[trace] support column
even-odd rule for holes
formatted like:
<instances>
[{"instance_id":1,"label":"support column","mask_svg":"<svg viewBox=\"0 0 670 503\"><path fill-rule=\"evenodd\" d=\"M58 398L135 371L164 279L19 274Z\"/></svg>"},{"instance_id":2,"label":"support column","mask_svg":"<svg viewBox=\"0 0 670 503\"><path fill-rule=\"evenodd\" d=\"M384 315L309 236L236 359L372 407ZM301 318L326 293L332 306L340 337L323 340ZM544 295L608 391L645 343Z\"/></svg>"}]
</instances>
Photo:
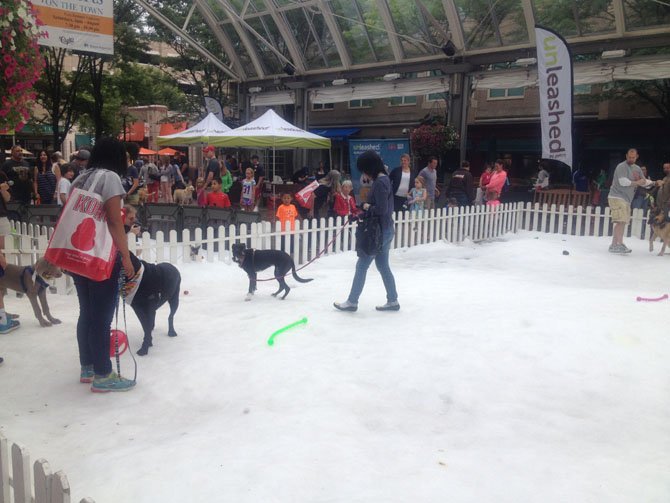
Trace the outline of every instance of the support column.
<instances>
[{"instance_id":1,"label":"support column","mask_svg":"<svg viewBox=\"0 0 670 503\"><path fill-rule=\"evenodd\" d=\"M464 161L466 156L467 144L468 118L468 112L469 102L471 98L471 84L472 80L469 75L464 75L461 90L461 106L462 104L461 113L460 136L460 162Z\"/></svg>"}]
</instances>

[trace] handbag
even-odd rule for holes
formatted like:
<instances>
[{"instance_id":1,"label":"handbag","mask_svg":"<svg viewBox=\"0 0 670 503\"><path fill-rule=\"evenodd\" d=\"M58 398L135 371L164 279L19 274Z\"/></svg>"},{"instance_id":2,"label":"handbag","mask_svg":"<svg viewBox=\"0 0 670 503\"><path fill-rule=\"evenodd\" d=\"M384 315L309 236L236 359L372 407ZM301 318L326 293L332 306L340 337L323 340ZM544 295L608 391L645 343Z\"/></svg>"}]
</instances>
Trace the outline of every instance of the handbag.
<instances>
[{"instance_id":1,"label":"handbag","mask_svg":"<svg viewBox=\"0 0 670 503\"><path fill-rule=\"evenodd\" d=\"M97 281L109 279L115 264L117 249L107 226L103 198L94 191L103 176L103 170L99 170L95 174L89 189L73 188L60 216L46 251L45 258L51 263L71 273Z\"/></svg>"},{"instance_id":2,"label":"handbag","mask_svg":"<svg viewBox=\"0 0 670 503\"><path fill-rule=\"evenodd\" d=\"M360 218L355 232L356 242L356 251L358 257L375 256L382 250L382 237L381 224L378 216L366 215Z\"/></svg>"},{"instance_id":3,"label":"handbag","mask_svg":"<svg viewBox=\"0 0 670 503\"><path fill-rule=\"evenodd\" d=\"M309 184L299 191L295 193L294 198L302 207L310 209L312 208L314 200L314 190L319 187L319 183L315 180Z\"/></svg>"}]
</instances>

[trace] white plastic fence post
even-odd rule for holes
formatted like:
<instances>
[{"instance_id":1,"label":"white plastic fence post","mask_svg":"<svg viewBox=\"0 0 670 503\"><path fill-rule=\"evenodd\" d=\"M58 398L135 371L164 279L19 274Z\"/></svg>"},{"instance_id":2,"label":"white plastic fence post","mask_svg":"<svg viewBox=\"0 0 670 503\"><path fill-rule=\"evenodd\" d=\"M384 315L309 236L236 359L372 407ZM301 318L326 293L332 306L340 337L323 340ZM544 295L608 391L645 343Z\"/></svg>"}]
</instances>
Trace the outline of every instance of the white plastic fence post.
<instances>
[{"instance_id":1,"label":"white plastic fence post","mask_svg":"<svg viewBox=\"0 0 670 503\"><path fill-rule=\"evenodd\" d=\"M164 261L164 237L163 232L164 231L160 230L156 232L156 261L159 263Z\"/></svg>"},{"instance_id":2,"label":"white plastic fence post","mask_svg":"<svg viewBox=\"0 0 670 503\"><path fill-rule=\"evenodd\" d=\"M172 264L178 264L178 249L180 245L178 239L178 235L176 229L171 229L169 232L169 262Z\"/></svg>"},{"instance_id":3,"label":"white plastic fence post","mask_svg":"<svg viewBox=\"0 0 670 503\"><path fill-rule=\"evenodd\" d=\"M35 494L34 503L50 503L51 499L50 495L51 485L51 478L52 474L48 461L41 459L35 462L33 466L34 470L34 482Z\"/></svg>"},{"instance_id":4,"label":"white plastic fence post","mask_svg":"<svg viewBox=\"0 0 670 503\"><path fill-rule=\"evenodd\" d=\"M190 229L182 229L182 262L185 263L190 260Z\"/></svg>"},{"instance_id":5,"label":"white plastic fence post","mask_svg":"<svg viewBox=\"0 0 670 503\"><path fill-rule=\"evenodd\" d=\"M218 246L218 258L220 262L225 261L226 255L226 250L225 246L226 238L226 230L224 225L219 225L218 230L218 236L217 240Z\"/></svg>"},{"instance_id":6,"label":"white plastic fence post","mask_svg":"<svg viewBox=\"0 0 670 503\"><path fill-rule=\"evenodd\" d=\"M212 263L214 260L214 246L215 242L214 235L214 228L211 226L207 226L207 262Z\"/></svg>"},{"instance_id":7,"label":"white plastic fence post","mask_svg":"<svg viewBox=\"0 0 670 503\"><path fill-rule=\"evenodd\" d=\"M62 471L57 471L51 478L52 484L51 489L52 503L70 503L70 488L69 483L66 476Z\"/></svg>"},{"instance_id":8,"label":"white plastic fence post","mask_svg":"<svg viewBox=\"0 0 670 503\"><path fill-rule=\"evenodd\" d=\"M31 489L31 474L29 456L27 449L14 443L11 448L12 456L12 478L14 493L14 503L31 503L32 496Z\"/></svg>"},{"instance_id":9,"label":"white plastic fence post","mask_svg":"<svg viewBox=\"0 0 670 503\"><path fill-rule=\"evenodd\" d=\"M0 503L10 503L9 460L9 449L7 440L0 431Z\"/></svg>"}]
</instances>

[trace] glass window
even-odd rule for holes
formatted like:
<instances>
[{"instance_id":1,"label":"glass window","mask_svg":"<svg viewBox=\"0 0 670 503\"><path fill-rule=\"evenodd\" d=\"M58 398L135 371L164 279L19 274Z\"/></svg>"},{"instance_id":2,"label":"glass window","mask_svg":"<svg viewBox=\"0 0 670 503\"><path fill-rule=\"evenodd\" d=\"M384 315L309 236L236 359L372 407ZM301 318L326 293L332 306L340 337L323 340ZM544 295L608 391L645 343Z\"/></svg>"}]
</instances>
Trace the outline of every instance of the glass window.
<instances>
[{"instance_id":1,"label":"glass window","mask_svg":"<svg viewBox=\"0 0 670 503\"><path fill-rule=\"evenodd\" d=\"M377 11L376 0L332 0L330 4L353 64L368 63L393 60L393 56L385 27Z\"/></svg>"},{"instance_id":2,"label":"glass window","mask_svg":"<svg viewBox=\"0 0 670 503\"><path fill-rule=\"evenodd\" d=\"M522 4L520 0L504 0L490 1L455 0L465 39L466 48L473 49L492 47L528 42L528 36Z\"/></svg>"},{"instance_id":3,"label":"glass window","mask_svg":"<svg viewBox=\"0 0 670 503\"><path fill-rule=\"evenodd\" d=\"M334 42L325 22L322 14L310 9L299 8L285 12L285 19L296 40L305 61L307 69L314 69L341 66L340 57Z\"/></svg>"},{"instance_id":4,"label":"glass window","mask_svg":"<svg viewBox=\"0 0 670 503\"><path fill-rule=\"evenodd\" d=\"M538 24L555 30L565 37L583 36L590 34L616 31L616 28L613 9L611 0L579 1L534 0L534 7L535 15Z\"/></svg>"},{"instance_id":5,"label":"glass window","mask_svg":"<svg viewBox=\"0 0 670 503\"><path fill-rule=\"evenodd\" d=\"M488 89L488 99L492 100L497 99L523 98L525 89L524 87L517 87L519 88L496 89Z\"/></svg>"},{"instance_id":6,"label":"glass window","mask_svg":"<svg viewBox=\"0 0 670 503\"><path fill-rule=\"evenodd\" d=\"M417 102L417 96L404 96L402 97L391 97L389 100L389 106L415 105Z\"/></svg>"},{"instance_id":7,"label":"glass window","mask_svg":"<svg viewBox=\"0 0 670 503\"><path fill-rule=\"evenodd\" d=\"M623 0L626 30L631 30L670 24L670 6L650 0Z\"/></svg>"},{"instance_id":8,"label":"glass window","mask_svg":"<svg viewBox=\"0 0 670 503\"><path fill-rule=\"evenodd\" d=\"M440 93L431 93L426 96L426 100L429 101L440 101L448 99L448 93L446 92L442 92Z\"/></svg>"},{"instance_id":9,"label":"glass window","mask_svg":"<svg viewBox=\"0 0 670 503\"><path fill-rule=\"evenodd\" d=\"M374 105L374 100L368 99L361 99L363 100L357 99L359 100L350 100L349 103L349 107L350 109L361 108L370 108Z\"/></svg>"},{"instance_id":10,"label":"glass window","mask_svg":"<svg viewBox=\"0 0 670 503\"><path fill-rule=\"evenodd\" d=\"M323 103L325 104L317 103L313 103L312 106L312 110L317 111L329 110L333 110L334 108L334 104L332 103Z\"/></svg>"},{"instance_id":11,"label":"glass window","mask_svg":"<svg viewBox=\"0 0 670 503\"><path fill-rule=\"evenodd\" d=\"M270 15L260 16L246 19L247 23L278 51L288 59L292 60L284 39L280 34L273 19ZM262 41L250 32L249 40L254 47L263 64L266 73L271 74L285 74L283 68L287 62L281 59Z\"/></svg>"},{"instance_id":12,"label":"glass window","mask_svg":"<svg viewBox=\"0 0 670 503\"><path fill-rule=\"evenodd\" d=\"M235 50L235 53L239 59L242 66L243 66L248 77L258 77L257 73L249 55L244 45L241 41L236 31L230 23L223 23L221 26L226 34L229 38Z\"/></svg>"},{"instance_id":13,"label":"glass window","mask_svg":"<svg viewBox=\"0 0 670 503\"><path fill-rule=\"evenodd\" d=\"M592 87L591 84L577 84L579 85L574 85L573 90L573 94L576 95L590 95Z\"/></svg>"},{"instance_id":14,"label":"glass window","mask_svg":"<svg viewBox=\"0 0 670 503\"><path fill-rule=\"evenodd\" d=\"M445 41L445 35L449 30L444 8L441 0L422 0L432 19L428 18L418 6L418 2L405 0L388 0L389 8L396 32L405 56L409 58L439 53L441 44Z\"/></svg>"}]
</instances>

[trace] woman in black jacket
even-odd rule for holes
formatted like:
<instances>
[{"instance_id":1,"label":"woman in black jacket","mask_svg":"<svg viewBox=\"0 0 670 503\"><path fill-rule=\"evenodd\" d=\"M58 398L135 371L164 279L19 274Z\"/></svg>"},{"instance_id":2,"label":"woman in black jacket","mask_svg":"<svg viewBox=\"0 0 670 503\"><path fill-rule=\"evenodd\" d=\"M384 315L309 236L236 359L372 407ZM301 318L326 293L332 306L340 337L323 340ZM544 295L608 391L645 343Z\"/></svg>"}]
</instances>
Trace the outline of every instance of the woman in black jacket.
<instances>
[{"instance_id":1,"label":"woman in black jacket","mask_svg":"<svg viewBox=\"0 0 670 503\"><path fill-rule=\"evenodd\" d=\"M392 192L394 196L394 211L402 211L406 209L404 206L407 200L407 195L414 186L414 180L417 174L411 169L410 158L409 154L403 154L401 157L401 166L394 168L389 175L392 185Z\"/></svg>"},{"instance_id":2,"label":"woman in black jacket","mask_svg":"<svg viewBox=\"0 0 670 503\"><path fill-rule=\"evenodd\" d=\"M397 299L398 297L394 277L389 265L389 254L390 246L394 236L393 207L393 194L390 179L386 174L382 160L376 152L369 150L360 155L356 164L359 170L374 180L370 191L369 202L362 205L367 215L377 217L381 228L381 250L375 255L360 254L358 259L352 286L348 299L344 302L334 304L335 308L342 311L357 311L358 301L364 287L367 271L373 260L380 273L386 290L387 298L386 304L375 308L380 311L398 311L400 307Z\"/></svg>"}]
</instances>

